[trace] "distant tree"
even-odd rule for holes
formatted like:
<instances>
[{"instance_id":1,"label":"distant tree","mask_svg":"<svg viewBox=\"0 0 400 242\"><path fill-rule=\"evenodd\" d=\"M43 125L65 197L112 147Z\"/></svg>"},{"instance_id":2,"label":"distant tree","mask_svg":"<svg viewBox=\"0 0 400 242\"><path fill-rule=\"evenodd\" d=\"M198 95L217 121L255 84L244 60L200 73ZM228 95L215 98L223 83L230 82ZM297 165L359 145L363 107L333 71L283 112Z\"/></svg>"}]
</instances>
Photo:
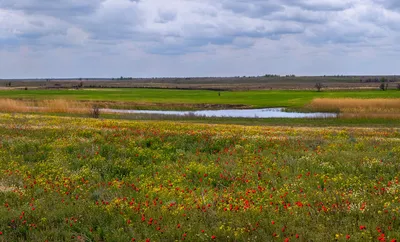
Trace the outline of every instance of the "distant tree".
<instances>
[{"instance_id":1,"label":"distant tree","mask_svg":"<svg viewBox=\"0 0 400 242\"><path fill-rule=\"evenodd\" d=\"M385 77L382 77L380 80L381 83L379 87L380 89L380 90L384 91L388 89L388 85L387 81Z\"/></svg>"},{"instance_id":2,"label":"distant tree","mask_svg":"<svg viewBox=\"0 0 400 242\"><path fill-rule=\"evenodd\" d=\"M400 84L397 84L397 88L396 86L397 90L400 90Z\"/></svg>"},{"instance_id":3,"label":"distant tree","mask_svg":"<svg viewBox=\"0 0 400 242\"><path fill-rule=\"evenodd\" d=\"M386 83L381 83L379 87L380 90L385 91L387 87L388 86L384 84Z\"/></svg>"},{"instance_id":4,"label":"distant tree","mask_svg":"<svg viewBox=\"0 0 400 242\"><path fill-rule=\"evenodd\" d=\"M383 83L381 83L379 87L380 90L385 91L385 84Z\"/></svg>"},{"instance_id":5,"label":"distant tree","mask_svg":"<svg viewBox=\"0 0 400 242\"><path fill-rule=\"evenodd\" d=\"M320 92L323 87L323 84L321 83L316 83L314 87L317 89L317 92Z\"/></svg>"}]
</instances>

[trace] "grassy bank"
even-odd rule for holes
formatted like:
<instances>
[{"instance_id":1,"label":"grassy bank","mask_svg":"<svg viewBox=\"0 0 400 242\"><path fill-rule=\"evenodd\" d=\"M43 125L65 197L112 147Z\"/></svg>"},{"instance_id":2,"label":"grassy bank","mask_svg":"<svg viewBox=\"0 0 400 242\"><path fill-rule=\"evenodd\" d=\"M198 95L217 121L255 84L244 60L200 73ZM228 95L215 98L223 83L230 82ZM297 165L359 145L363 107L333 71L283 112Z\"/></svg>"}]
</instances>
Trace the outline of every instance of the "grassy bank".
<instances>
[{"instance_id":1,"label":"grassy bank","mask_svg":"<svg viewBox=\"0 0 400 242\"><path fill-rule=\"evenodd\" d=\"M100 112L99 116L100 120L138 121L157 121L161 122L165 121L192 124L226 124L249 126L275 126L298 127L360 127L383 128L400 128L400 123L398 118L364 118L360 117L348 118L267 118L263 119L255 118L230 118L183 116L164 115L152 114L113 114ZM31 115L39 117L42 115L57 117L86 118L93 117L93 113L89 111L85 113L74 113L62 112L58 113L50 112L48 113L26 112L27 115ZM14 115L14 113L8 113Z\"/></svg>"},{"instance_id":2,"label":"grassy bank","mask_svg":"<svg viewBox=\"0 0 400 242\"><path fill-rule=\"evenodd\" d=\"M93 89L71 90L35 90L0 90L0 98L27 99L57 99L86 100L110 102L120 102L120 105L124 105L144 109L201 109L209 105L243 105L251 107L302 107L316 98L359 98L363 99L370 98L400 98L400 91L394 90L385 91L371 90L322 91L324 92L308 91L268 90L266 91L245 91L225 92L190 90L172 90L150 89Z\"/></svg>"},{"instance_id":3,"label":"grassy bank","mask_svg":"<svg viewBox=\"0 0 400 242\"><path fill-rule=\"evenodd\" d=\"M104 113L99 116L106 119L125 120L147 121L145 120L160 121L173 121L187 123L230 124L253 126L278 126L301 127L400 127L399 119L395 118L364 118L360 117L348 118L266 118L262 119L256 118L229 118L207 117L181 116L160 115L148 114L106 114Z\"/></svg>"}]
</instances>

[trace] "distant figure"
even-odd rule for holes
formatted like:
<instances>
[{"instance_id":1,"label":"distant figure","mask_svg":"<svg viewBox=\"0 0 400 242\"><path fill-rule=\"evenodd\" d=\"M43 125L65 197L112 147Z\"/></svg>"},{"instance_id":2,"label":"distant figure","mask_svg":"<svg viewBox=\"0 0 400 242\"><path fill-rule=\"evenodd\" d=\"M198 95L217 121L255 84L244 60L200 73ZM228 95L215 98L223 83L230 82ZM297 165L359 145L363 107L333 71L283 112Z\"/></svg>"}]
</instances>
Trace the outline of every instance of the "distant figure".
<instances>
[{"instance_id":1,"label":"distant figure","mask_svg":"<svg viewBox=\"0 0 400 242\"><path fill-rule=\"evenodd\" d=\"M222 93L218 92L218 96L221 96L221 94Z\"/></svg>"}]
</instances>

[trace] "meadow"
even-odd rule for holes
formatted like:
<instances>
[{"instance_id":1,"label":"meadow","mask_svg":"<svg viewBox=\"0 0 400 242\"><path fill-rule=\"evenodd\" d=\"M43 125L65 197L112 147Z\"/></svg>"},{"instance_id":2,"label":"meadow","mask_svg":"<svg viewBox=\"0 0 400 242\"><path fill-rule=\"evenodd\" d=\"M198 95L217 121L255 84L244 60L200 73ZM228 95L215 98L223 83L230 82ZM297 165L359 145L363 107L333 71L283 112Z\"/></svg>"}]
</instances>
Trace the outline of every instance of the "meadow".
<instances>
[{"instance_id":1,"label":"meadow","mask_svg":"<svg viewBox=\"0 0 400 242\"><path fill-rule=\"evenodd\" d=\"M321 128L195 124L173 121L135 121L42 115L2 113L0 119L0 241L214 241L395 241L400 238L400 202L399 185L400 130L396 128L325 127Z\"/></svg>"},{"instance_id":2,"label":"meadow","mask_svg":"<svg viewBox=\"0 0 400 242\"><path fill-rule=\"evenodd\" d=\"M117 88L113 89L102 89L38 90L34 89L22 90L0 90L0 98L5 98L35 100L46 99L60 99L86 101L94 101L110 103L114 108L119 106L143 109L203 109L209 107L237 106L258 108L261 107L283 107L298 108L303 107L314 99L319 98L358 98L362 99L381 98L400 98L400 91L396 90L381 91L377 90L342 90L340 91L330 90L319 92L312 90L271 90L249 91L227 91L223 92L200 90L178 90L156 89L148 89Z\"/></svg>"}]
</instances>

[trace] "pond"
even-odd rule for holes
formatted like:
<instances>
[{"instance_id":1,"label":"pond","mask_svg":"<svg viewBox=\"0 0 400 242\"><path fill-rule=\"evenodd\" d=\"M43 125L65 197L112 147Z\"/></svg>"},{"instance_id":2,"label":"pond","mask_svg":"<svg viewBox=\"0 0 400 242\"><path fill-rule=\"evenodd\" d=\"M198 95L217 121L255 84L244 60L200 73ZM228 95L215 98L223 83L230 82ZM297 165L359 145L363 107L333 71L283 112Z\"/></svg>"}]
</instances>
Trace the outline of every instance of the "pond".
<instances>
[{"instance_id":1,"label":"pond","mask_svg":"<svg viewBox=\"0 0 400 242\"><path fill-rule=\"evenodd\" d=\"M288 112L283 108L265 108L261 109L236 109L214 110L188 111L169 111L147 110L129 110L107 109L101 109L105 112L115 113L152 114L169 115L182 116L212 117L220 117L243 118L333 118L337 117L337 113L329 113L313 112L309 113L293 112Z\"/></svg>"}]
</instances>

